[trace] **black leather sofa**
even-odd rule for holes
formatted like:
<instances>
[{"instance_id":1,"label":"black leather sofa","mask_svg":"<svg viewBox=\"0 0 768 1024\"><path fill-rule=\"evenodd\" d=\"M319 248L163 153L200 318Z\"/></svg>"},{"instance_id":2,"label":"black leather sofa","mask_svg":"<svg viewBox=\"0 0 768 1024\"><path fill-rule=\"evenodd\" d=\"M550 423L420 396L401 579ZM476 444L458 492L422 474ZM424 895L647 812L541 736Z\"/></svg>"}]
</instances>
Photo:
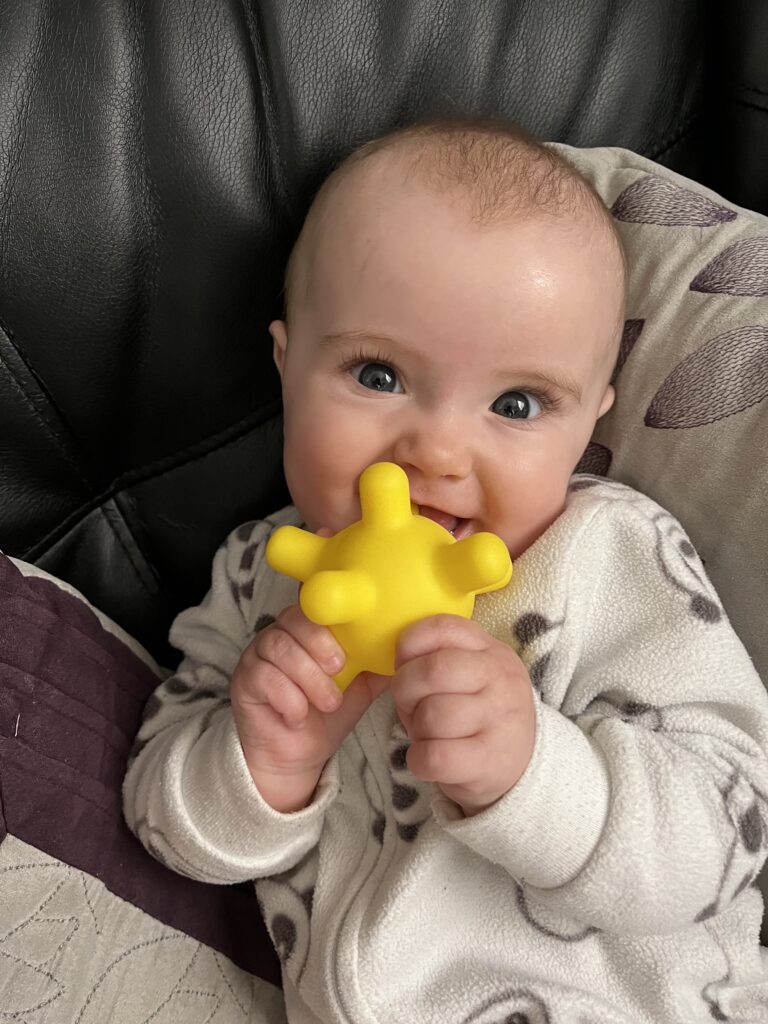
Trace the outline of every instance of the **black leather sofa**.
<instances>
[{"instance_id":1,"label":"black leather sofa","mask_svg":"<svg viewBox=\"0 0 768 1024\"><path fill-rule=\"evenodd\" d=\"M395 124L426 114L461 112L503 114L545 138L581 145L625 146L711 186L741 205L768 211L768 66L765 61L768 11L761 0L739 0L726 6L691 0L510 0L381 2L292 0L167 0L163 2L7 0L0 13L0 548L69 581L170 666L176 657L164 640L171 617L205 591L212 552L234 524L271 511L287 500L280 468L280 404L266 325L280 307L283 264L313 190L334 161L360 141Z\"/></svg>"}]
</instances>

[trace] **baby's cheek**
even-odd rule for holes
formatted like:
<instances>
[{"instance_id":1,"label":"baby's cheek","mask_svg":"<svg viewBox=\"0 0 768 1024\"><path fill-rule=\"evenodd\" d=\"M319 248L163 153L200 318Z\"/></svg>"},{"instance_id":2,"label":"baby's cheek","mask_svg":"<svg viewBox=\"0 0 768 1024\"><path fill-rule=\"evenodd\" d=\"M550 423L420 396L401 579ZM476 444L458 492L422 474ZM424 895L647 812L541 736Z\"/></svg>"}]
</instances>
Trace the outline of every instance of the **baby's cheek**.
<instances>
[{"instance_id":1,"label":"baby's cheek","mask_svg":"<svg viewBox=\"0 0 768 1024\"><path fill-rule=\"evenodd\" d=\"M555 485L549 480L549 486L539 486L528 489L515 503L514 507L508 507L504 519L504 530L500 535L507 545L513 560L523 554L535 541L539 539L556 520L564 509L567 489L567 484Z\"/></svg>"},{"instance_id":2,"label":"baby's cheek","mask_svg":"<svg viewBox=\"0 0 768 1024\"><path fill-rule=\"evenodd\" d=\"M286 477L292 499L308 528L315 531L321 527L328 527L335 533L359 517L354 500L354 481L347 476L339 476L334 465L322 459L322 453L305 450L302 457L293 461L290 467L286 463Z\"/></svg>"}]
</instances>

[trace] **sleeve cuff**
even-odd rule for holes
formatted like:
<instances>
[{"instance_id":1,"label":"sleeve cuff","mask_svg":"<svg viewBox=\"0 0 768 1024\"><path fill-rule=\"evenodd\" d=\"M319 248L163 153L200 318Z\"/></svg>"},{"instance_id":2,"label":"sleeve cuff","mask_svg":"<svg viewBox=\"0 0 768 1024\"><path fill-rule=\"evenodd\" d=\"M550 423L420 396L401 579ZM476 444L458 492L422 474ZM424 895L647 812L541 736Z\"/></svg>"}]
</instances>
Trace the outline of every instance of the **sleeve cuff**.
<instances>
[{"instance_id":1,"label":"sleeve cuff","mask_svg":"<svg viewBox=\"0 0 768 1024\"><path fill-rule=\"evenodd\" d=\"M208 846L212 859L241 873L247 867L255 877L287 869L318 842L326 810L336 797L339 788L337 756L327 763L321 775L311 803L300 811L285 814L275 810L262 798L249 773L231 712L228 706L219 712L188 753L183 773L181 801L202 845Z\"/></svg>"},{"instance_id":2,"label":"sleeve cuff","mask_svg":"<svg viewBox=\"0 0 768 1024\"><path fill-rule=\"evenodd\" d=\"M602 753L582 730L560 712L537 700L536 740L532 757L526 770L514 787L494 804L471 818L466 818L454 802L441 795L433 799L433 815L446 831L487 859L503 867L519 882L548 890L565 884L577 876L589 859L599 840L608 816L610 793L608 769Z\"/></svg>"}]
</instances>

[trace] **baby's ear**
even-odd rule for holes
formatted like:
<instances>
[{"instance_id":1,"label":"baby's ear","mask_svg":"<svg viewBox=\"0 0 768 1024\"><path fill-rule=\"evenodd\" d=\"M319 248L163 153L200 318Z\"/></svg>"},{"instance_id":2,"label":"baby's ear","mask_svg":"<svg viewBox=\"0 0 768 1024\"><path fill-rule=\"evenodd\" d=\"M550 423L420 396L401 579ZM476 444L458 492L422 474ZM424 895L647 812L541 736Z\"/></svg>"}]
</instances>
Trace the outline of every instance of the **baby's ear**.
<instances>
[{"instance_id":1,"label":"baby's ear","mask_svg":"<svg viewBox=\"0 0 768 1024\"><path fill-rule=\"evenodd\" d=\"M273 355L274 361L279 373L282 375L283 369L283 363L288 340L286 325L284 321L280 320L273 320L269 326L269 332L273 339Z\"/></svg>"},{"instance_id":2,"label":"baby's ear","mask_svg":"<svg viewBox=\"0 0 768 1024\"><path fill-rule=\"evenodd\" d=\"M615 390L612 385L608 385L601 402L598 412L598 418L602 417L604 414L608 412L613 405L615 400Z\"/></svg>"}]
</instances>

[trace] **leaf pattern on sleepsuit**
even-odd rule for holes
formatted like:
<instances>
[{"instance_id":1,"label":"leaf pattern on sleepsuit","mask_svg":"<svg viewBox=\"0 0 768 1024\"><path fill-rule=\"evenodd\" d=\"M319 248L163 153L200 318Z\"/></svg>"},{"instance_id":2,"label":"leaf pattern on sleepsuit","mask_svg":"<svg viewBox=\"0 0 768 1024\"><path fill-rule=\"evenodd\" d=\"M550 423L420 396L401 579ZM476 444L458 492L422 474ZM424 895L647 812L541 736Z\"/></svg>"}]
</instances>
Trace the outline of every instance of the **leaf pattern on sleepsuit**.
<instances>
[{"instance_id":1,"label":"leaf pattern on sleepsuit","mask_svg":"<svg viewBox=\"0 0 768 1024\"><path fill-rule=\"evenodd\" d=\"M754 325L734 329L711 339L677 365L665 380L654 397L645 415L645 424L650 427L665 429L691 428L712 423L746 410L768 397L768 327Z\"/></svg>"},{"instance_id":2,"label":"leaf pattern on sleepsuit","mask_svg":"<svg viewBox=\"0 0 768 1024\"><path fill-rule=\"evenodd\" d=\"M574 944L582 942L588 939L599 930L594 926L585 924L570 918L554 910L538 900L533 893L526 893L525 888L518 884L516 888L516 899L518 908L528 923L540 933L561 941Z\"/></svg>"},{"instance_id":3,"label":"leaf pattern on sleepsuit","mask_svg":"<svg viewBox=\"0 0 768 1024\"><path fill-rule=\"evenodd\" d=\"M313 847L294 865L283 872L260 878L256 884L260 907L270 907L270 916L265 918L272 941L285 971L295 984L299 982L305 970L308 956L312 909L319 862L318 847Z\"/></svg>"},{"instance_id":4,"label":"leaf pattern on sleepsuit","mask_svg":"<svg viewBox=\"0 0 768 1024\"><path fill-rule=\"evenodd\" d=\"M464 1020L464 1024L553 1024L545 1002L539 995L524 987L509 986L507 990L488 998Z\"/></svg>"},{"instance_id":5,"label":"leaf pattern on sleepsuit","mask_svg":"<svg viewBox=\"0 0 768 1024\"><path fill-rule=\"evenodd\" d=\"M644 319L627 319L625 323L616 363L610 382L611 384L615 384L616 380L642 332L645 321Z\"/></svg>"},{"instance_id":6,"label":"leaf pattern on sleepsuit","mask_svg":"<svg viewBox=\"0 0 768 1024\"><path fill-rule=\"evenodd\" d=\"M689 286L691 291L706 293L718 293L742 296L768 296L768 236L758 236L735 242L717 256L698 273Z\"/></svg>"},{"instance_id":7,"label":"leaf pattern on sleepsuit","mask_svg":"<svg viewBox=\"0 0 768 1024\"><path fill-rule=\"evenodd\" d=\"M648 175L639 179L622 191L610 210L616 220L627 222L653 224L664 226L684 226L707 227L735 220L737 213L696 192L683 188L655 175Z\"/></svg>"}]
</instances>

